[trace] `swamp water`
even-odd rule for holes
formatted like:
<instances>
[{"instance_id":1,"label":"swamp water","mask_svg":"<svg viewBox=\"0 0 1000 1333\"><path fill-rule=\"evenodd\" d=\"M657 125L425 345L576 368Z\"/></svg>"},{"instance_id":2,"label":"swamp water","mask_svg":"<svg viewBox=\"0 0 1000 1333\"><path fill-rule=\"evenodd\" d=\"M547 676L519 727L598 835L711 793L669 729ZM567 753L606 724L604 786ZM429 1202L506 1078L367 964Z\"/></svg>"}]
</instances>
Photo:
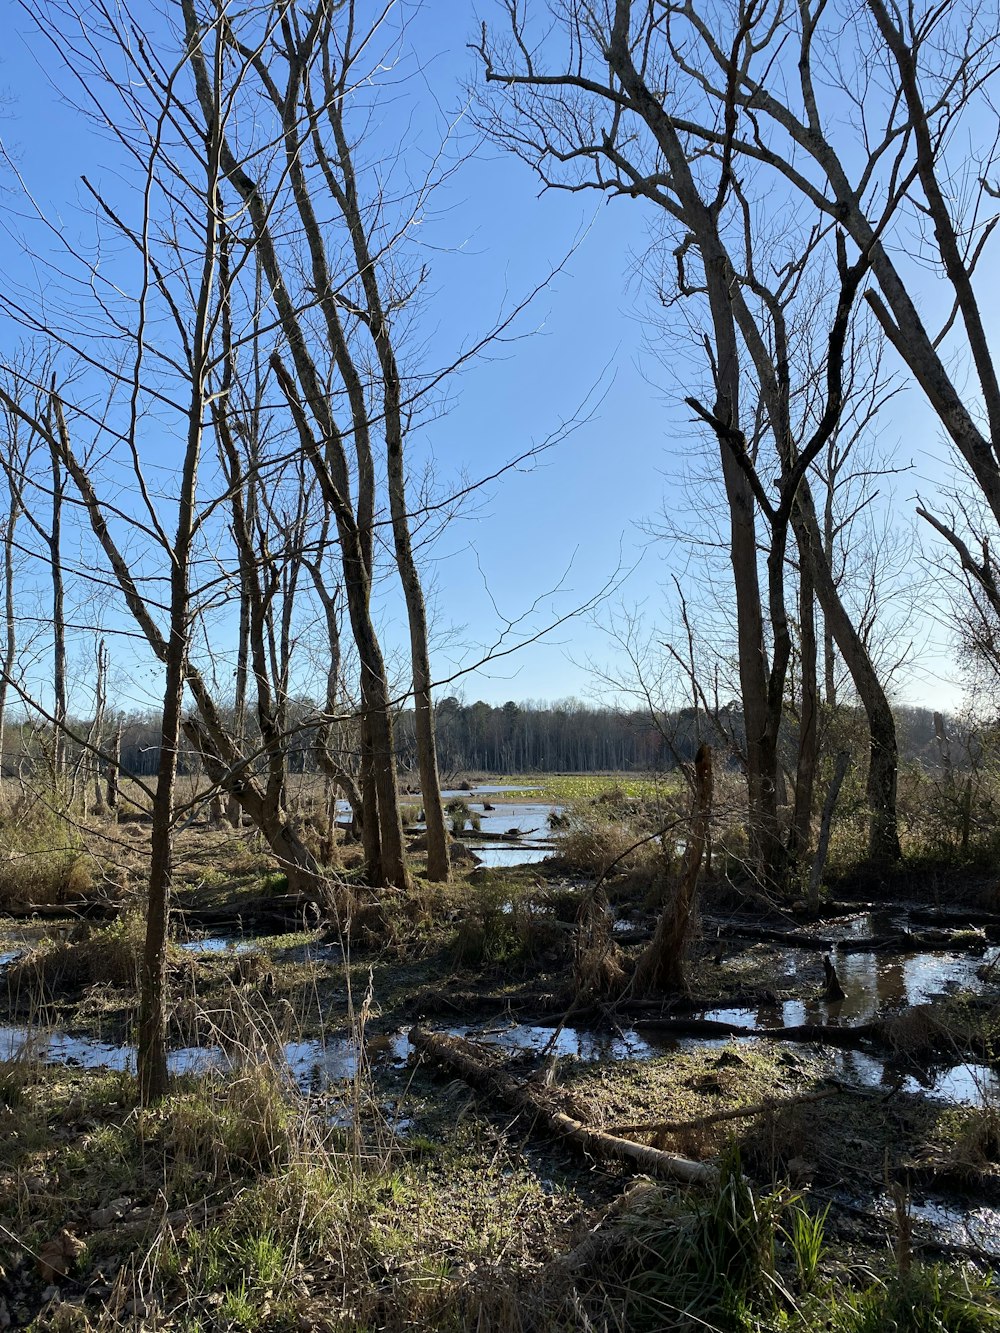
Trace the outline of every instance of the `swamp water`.
<instances>
[{"instance_id":1,"label":"swamp water","mask_svg":"<svg viewBox=\"0 0 1000 1333\"><path fill-rule=\"evenodd\" d=\"M442 800L463 799L479 821L479 832L488 836L477 839L475 831L470 831L462 837L463 845L474 854L481 864L494 868L539 863L557 849L549 823L550 816L562 816L564 809L562 805L532 801L520 801L506 799L531 789L526 788L482 785L468 791L454 790L441 791ZM490 798L495 796L504 798L503 804L494 810L486 810L484 806L494 804Z\"/></svg>"},{"instance_id":2,"label":"swamp water","mask_svg":"<svg viewBox=\"0 0 1000 1333\"><path fill-rule=\"evenodd\" d=\"M752 1007L708 1008L699 1016L724 1022L749 1030L812 1023L851 1026L958 992L981 993L1000 952L995 946L961 953L933 949L907 954L835 951L834 956L847 999L836 1003L820 998L817 953L801 949L732 941L726 948L730 956L749 949L768 949L780 990L797 995ZM585 1062L650 1060L678 1051L717 1049L745 1040L739 1034L717 1037L674 1037L626 1028L613 1032L492 1020L445 1029L532 1061L548 1053ZM947 1104L978 1106L1000 1103L1000 1076L988 1065L960 1060L930 1066L848 1049L824 1050L830 1074L852 1085L884 1090L887 1095L912 1094ZM0 1027L0 1060L29 1059L87 1069L135 1070L135 1048L62 1031L7 1024ZM1000 1209L959 1203L953 1198L917 1193L909 1208L915 1224L936 1242L964 1246L1000 1261ZM305 1092L345 1092L362 1064L357 1042L345 1033L334 1033L321 1040L288 1041L259 1056L283 1060L296 1084ZM233 1070L245 1067L246 1053L217 1046L175 1048L168 1054L169 1069L175 1074ZM372 1069L403 1069L411 1054L406 1027L384 1034L368 1033L362 1059ZM881 913L815 927L818 936L856 940L906 927L906 915ZM194 953L244 953L254 948L252 938L208 937L185 942L184 949ZM41 937L29 928L0 952L0 972ZM875 1214L892 1226L892 1206L881 1194L874 1199ZM311 957L337 963L340 954L320 945L306 947ZM523 829L530 830L541 806L524 806ZM409 1121L395 1117L395 1133L406 1134ZM501 825L511 817L506 810L494 816ZM770 1043L779 1050L795 1049L779 1040Z\"/></svg>"}]
</instances>

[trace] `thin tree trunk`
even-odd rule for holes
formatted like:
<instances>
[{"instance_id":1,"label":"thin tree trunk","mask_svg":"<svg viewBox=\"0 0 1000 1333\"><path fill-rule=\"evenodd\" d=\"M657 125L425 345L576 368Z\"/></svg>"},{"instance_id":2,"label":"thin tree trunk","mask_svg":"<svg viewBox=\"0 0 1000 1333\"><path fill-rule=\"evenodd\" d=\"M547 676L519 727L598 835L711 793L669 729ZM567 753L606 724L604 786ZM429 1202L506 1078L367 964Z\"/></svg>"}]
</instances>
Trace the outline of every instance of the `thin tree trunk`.
<instances>
[{"instance_id":1,"label":"thin tree trunk","mask_svg":"<svg viewBox=\"0 0 1000 1333\"><path fill-rule=\"evenodd\" d=\"M800 551L806 550L812 557L812 574L817 595L838 648L864 707L870 735L870 754L866 793L870 812L869 835L869 856L876 865L897 862L901 855L898 833L896 805L898 750L894 719L885 692L860 634L844 607L820 542L819 527L808 486L804 483L799 490L793 518L800 536Z\"/></svg>"},{"instance_id":2,"label":"thin tree trunk","mask_svg":"<svg viewBox=\"0 0 1000 1333\"><path fill-rule=\"evenodd\" d=\"M328 390L317 370L302 319L291 298L276 251L266 201L231 148L224 132L219 136L224 173L245 204L252 226L256 255L266 277L305 400L300 401L296 383L275 352L270 361L287 400L304 453L319 478L324 500L334 513L340 541L349 614L360 661L362 693L370 728L372 780L377 796L384 879L402 889L410 888L395 777L391 701L384 661L370 612L372 515L374 489L371 450L367 447L368 417L363 384L346 346L333 280L327 264L322 229L313 209L305 169L298 100L303 72L302 59L290 55L289 88L281 95L259 57L252 61L281 117L289 176L310 257L314 288L326 325L331 352L347 387L358 468L359 515L352 509L350 477L342 433L334 417ZM201 40L204 31L191 0L181 0L196 90L207 122L215 111ZM306 407L319 429L317 437L306 414Z\"/></svg>"},{"instance_id":3,"label":"thin tree trunk","mask_svg":"<svg viewBox=\"0 0 1000 1333\"><path fill-rule=\"evenodd\" d=\"M343 184L332 170L317 127L313 134L313 145L330 190L341 209L348 226L368 308L368 326L376 349L382 376L382 403L386 443L389 498L395 553L407 610L411 653L415 738L426 826L428 878L433 881L448 881L450 869L448 838L441 801L432 699L426 608L419 572L413 554L406 500L403 427L399 372L378 280L378 271L370 251L358 196L351 147L343 127L341 99L328 99L326 109L338 152L337 165Z\"/></svg>"},{"instance_id":4,"label":"thin tree trunk","mask_svg":"<svg viewBox=\"0 0 1000 1333\"><path fill-rule=\"evenodd\" d=\"M826 797L822 814L817 848L810 879L809 903L813 911L818 909L820 891L829 845L833 815L843 781L850 763L850 754L842 750L836 757L834 772Z\"/></svg>"},{"instance_id":5,"label":"thin tree trunk","mask_svg":"<svg viewBox=\"0 0 1000 1333\"><path fill-rule=\"evenodd\" d=\"M106 804L109 811L116 812L119 806L119 785L123 728L123 719L120 715L106 767Z\"/></svg>"},{"instance_id":6,"label":"thin tree trunk","mask_svg":"<svg viewBox=\"0 0 1000 1333\"><path fill-rule=\"evenodd\" d=\"M16 526L21 510L20 491L14 480L13 474L8 468L7 473L9 502L7 523L4 534L5 631L3 656L0 665L0 779L2 779L6 720L6 708L9 684L14 668L17 649L17 626L14 584L14 555Z\"/></svg>"},{"instance_id":7,"label":"thin tree trunk","mask_svg":"<svg viewBox=\"0 0 1000 1333\"><path fill-rule=\"evenodd\" d=\"M686 843L678 886L671 900L661 913L653 939L637 960L630 989L633 996L640 997L653 990L669 993L683 993L687 988L686 962L685 957L698 882L708 840L712 809L713 789L712 748L702 743L696 755L691 814L691 831Z\"/></svg>"},{"instance_id":8,"label":"thin tree trunk","mask_svg":"<svg viewBox=\"0 0 1000 1333\"><path fill-rule=\"evenodd\" d=\"M52 586L53 620L53 683L54 703L53 712L55 727L53 746L53 765L57 787L61 786L65 777L67 703L66 682L66 655L63 569L61 558L61 527L64 481L57 447L51 445L52 511L49 548Z\"/></svg>"},{"instance_id":9,"label":"thin tree trunk","mask_svg":"<svg viewBox=\"0 0 1000 1333\"><path fill-rule=\"evenodd\" d=\"M796 774L795 806L793 815L791 853L794 860L808 851L811 836L816 766L818 759L818 712L817 651L814 592L810 559L803 559L800 545L799 619L800 623L800 689L798 754Z\"/></svg>"},{"instance_id":10,"label":"thin tree trunk","mask_svg":"<svg viewBox=\"0 0 1000 1333\"><path fill-rule=\"evenodd\" d=\"M769 705L769 682L775 675L768 670L758 573L754 494L747 477L728 444L720 439L721 460L730 517L730 551L736 599L739 668L744 716L748 790L748 825L752 859L763 882L774 883L783 877L784 856L777 811L777 748L772 709ZM699 248L712 323L716 397L712 415L726 430L739 430L740 365L733 306L734 274L711 211L700 192L676 128L660 101L650 91L635 65L630 44L630 4L617 0L608 54L610 64L633 105L654 136L671 172L672 186Z\"/></svg>"},{"instance_id":11,"label":"thin tree trunk","mask_svg":"<svg viewBox=\"0 0 1000 1333\"><path fill-rule=\"evenodd\" d=\"M98 644L96 663L95 710L94 723L89 740L92 748L86 758L94 764L93 773L93 782L95 798L95 813L103 814L105 805L102 783L101 763L98 757L103 745L109 658L108 650L103 637Z\"/></svg>"}]
</instances>

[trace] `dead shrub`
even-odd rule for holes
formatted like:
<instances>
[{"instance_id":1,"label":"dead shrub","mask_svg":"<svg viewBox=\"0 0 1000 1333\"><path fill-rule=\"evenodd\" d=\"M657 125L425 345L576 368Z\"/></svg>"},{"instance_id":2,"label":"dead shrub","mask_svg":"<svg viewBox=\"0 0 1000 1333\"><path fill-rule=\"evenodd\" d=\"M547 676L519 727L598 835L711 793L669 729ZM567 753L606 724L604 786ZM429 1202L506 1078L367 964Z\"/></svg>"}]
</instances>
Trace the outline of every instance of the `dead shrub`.
<instances>
[{"instance_id":1,"label":"dead shrub","mask_svg":"<svg viewBox=\"0 0 1000 1333\"><path fill-rule=\"evenodd\" d=\"M613 939L613 913L602 889L598 889L587 897L581 905L577 920L573 962L574 993L577 999L604 998L622 993L628 974L624 966L622 951Z\"/></svg>"},{"instance_id":2,"label":"dead shrub","mask_svg":"<svg viewBox=\"0 0 1000 1333\"><path fill-rule=\"evenodd\" d=\"M959 1034L929 1005L914 1005L884 1020L881 1025L882 1036L895 1052L909 1056L928 1055L943 1049L954 1049Z\"/></svg>"},{"instance_id":3,"label":"dead shrub","mask_svg":"<svg viewBox=\"0 0 1000 1333\"><path fill-rule=\"evenodd\" d=\"M560 857L567 866L576 872L599 878L613 872L622 872L654 867L659 853L659 840L632 824L605 817L595 812L588 812L574 817L569 831L559 837Z\"/></svg>"},{"instance_id":4,"label":"dead shrub","mask_svg":"<svg viewBox=\"0 0 1000 1333\"><path fill-rule=\"evenodd\" d=\"M42 995L81 991L92 985L106 985L134 991L138 988L139 972L145 936L145 924L141 917L129 914L120 918L108 926L91 931L83 938L47 942L10 965L5 973L10 994ZM184 957L175 950L170 959L176 963Z\"/></svg>"}]
</instances>

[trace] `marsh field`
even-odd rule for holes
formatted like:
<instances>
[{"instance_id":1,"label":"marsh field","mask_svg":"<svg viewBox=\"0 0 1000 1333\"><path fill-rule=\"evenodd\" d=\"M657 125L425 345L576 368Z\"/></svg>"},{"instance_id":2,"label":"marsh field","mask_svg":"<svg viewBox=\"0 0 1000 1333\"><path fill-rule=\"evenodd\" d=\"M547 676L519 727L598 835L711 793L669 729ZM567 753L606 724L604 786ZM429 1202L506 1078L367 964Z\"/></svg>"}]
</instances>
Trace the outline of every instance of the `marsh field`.
<instances>
[{"instance_id":1,"label":"marsh field","mask_svg":"<svg viewBox=\"0 0 1000 1333\"><path fill-rule=\"evenodd\" d=\"M134 1044L149 820L136 800L112 823L54 809L38 795L5 819L0 934L0 1326L32 1329L315 1330L477 1329L972 1330L1000 1328L993 1274L1000 1257L1000 883L986 843L959 852L913 818L906 867L884 880L856 869L848 797L816 909L795 894L769 902L739 874L741 827L726 822L724 783L686 954L686 993L640 999L607 984L646 948L683 864L685 792L675 780L557 777L462 782L443 794L456 850L453 883L432 886L419 878L411 895L363 886L359 850L340 840L328 872L338 888L332 915L294 898L251 828L213 827L203 813L178 831L169 961L170 1095L156 1107L138 1104ZM306 782L291 795L306 831L319 793ZM834 966L842 998L831 992L824 957ZM415 808L407 839L420 847Z\"/></svg>"}]
</instances>

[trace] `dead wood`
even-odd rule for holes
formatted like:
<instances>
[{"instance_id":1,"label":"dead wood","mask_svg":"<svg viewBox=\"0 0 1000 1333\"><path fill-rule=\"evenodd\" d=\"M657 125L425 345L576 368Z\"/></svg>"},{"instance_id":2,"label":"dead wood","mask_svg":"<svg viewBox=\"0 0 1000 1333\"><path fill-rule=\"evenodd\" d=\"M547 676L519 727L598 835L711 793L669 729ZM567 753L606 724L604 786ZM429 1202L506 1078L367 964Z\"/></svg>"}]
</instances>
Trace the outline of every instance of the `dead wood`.
<instances>
[{"instance_id":1,"label":"dead wood","mask_svg":"<svg viewBox=\"0 0 1000 1333\"><path fill-rule=\"evenodd\" d=\"M519 1080L502 1068L488 1065L480 1048L464 1039L415 1028L410 1030L409 1039L413 1047L478 1089L533 1118L547 1130L598 1158L624 1162L652 1175L694 1183L714 1183L719 1177L715 1167L617 1137L593 1126L589 1126L558 1108L558 1090Z\"/></svg>"},{"instance_id":2,"label":"dead wood","mask_svg":"<svg viewBox=\"0 0 1000 1333\"><path fill-rule=\"evenodd\" d=\"M618 1125L609 1127L607 1133L629 1137L639 1134L654 1134L677 1133L706 1127L714 1124L738 1119L751 1118L791 1107L821 1101L844 1090L839 1083L815 1092L800 1094L785 1098L774 1098L755 1104L715 1112L691 1119L629 1125Z\"/></svg>"},{"instance_id":3,"label":"dead wood","mask_svg":"<svg viewBox=\"0 0 1000 1333\"><path fill-rule=\"evenodd\" d=\"M688 987L685 961L698 882L708 842L713 800L712 747L702 743L696 753L691 812L691 831L685 846L679 882L671 899L661 914L653 938L637 959L630 986L632 995L642 997L653 991L684 993Z\"/></svg>"},{"instance_id":4,"label":"dead wood","mask_svg":"<svg viewBox=\"0 0 1000 1333\"><path fill-rule=\"evenodd\" d=\"M106 919L117 917L122 906L119 902L104 898L82 900L59 904L50 904L13 903L0 908L0 916L20 920L36 917L47 919L73 918Z\"/></svg>"},{"instance_id":5,"label":"dead wood","mask_svg":"<svg viewBox=\"0 0 1000 1333\"><path fill-rule=\"evenodd\" d=\"M772 942L791 947L808 949L820 952L831 950L836 945L833 940L809 933L783 930L746 924L719 927L712 937L716 939L739 939L763 942Z\"/></svg>"},{"instance_id":6,"label":"dead wood","mask_svg":"<svg viewBox=\"0 0 1000 1333\"><path fill-rule=\"evenodd\" d=\"M839 952L848 953L868 952L899 953L946 950L951 951L982 951L987 943L985 933L980 930L951 931L930 929L921 931L902 931L879 936L853 938L837 941L836 947Z\"/></svg>"},{"instance_id":7,"label":"dead wood","mask_svg":"<svg viewBox=\"0 0 1000 1333\"><path fill-rule=\"evenodd\" d=\"M171 914L174 919L189 927L224 926L238 928L241 923L287 925L291 923L299 925L306 920L312 926L318 924L320 910L314 899L305 894L284 894L246 898L221 905L196 906L174 909Z\"/></svg>"},{"instance_id":8,"label":"dead wood","mask_svg":"<svg viewBox=\"0 0 1000 1333\"><path fill-rule=\"evenodd\" d=\"M715 1037L728 1036L796 1042L816 1042L823 1045L850 1048L858 1048L868 1041L884 1044L886 1039L883 1024L873 1022L855 1025L837 1026L818 1024L804 1024L784 1027L764 1028L741 1026L729 1021L680 1017L671 1019L636 1021L633 1026L640 1032L646 1032L664 1037L697 1036Z\"/></svg>"},{"instance_id":9,"label":"dead wood","mask_svg":"<svg viewBox=\"0 0 1000 1333\"><path fill-rule=\"evenodd\" d=\"M910 920L915 923L957 929L968 929L975 926L979 926L1000 928L1000 914L987 910L962 906L951 908L914 907L909 913Z\"/></svg>"},{"instance_id":10,"label":"dead wood","mask_svg":"<svg viewBox=\"0 0 1000 1333\"><path fill-rule=\"evenodd\" d=\"M422 987L414 992L406 999L406 1010L414 1014L443 1013L466 1014L471 1011L484 1011L529 1010L534 1013L548 1012L564 998L550 991L546 992L536 987L524 988L517 991L498 991L490 987L456 989L448 986L447 981ZM558 1016L566 1009L564 1002Z\"/></svg>"},{"instance_id":11,"label":"dead wood","mask_svg":"<svg viewBox=\"0 0 1000 1333\"><path fill-rule=\"evenodd\" d=\"M846 994L839 979L836 968L828 954L823 955L823 964L825 976L825 997L827 1001L832 1002L842 1001L846 998Z\"/></svg>"},{"instance_id":12,"label":"dead wood","mask_svg":"<svg viewBox=\"0 0 1000 1333\"><path fill-rule=\"evenodd\" d=\"M892 1180L909 1187L916 1187L922 1191L942 1194L946 1193L992 1205L1000 1204L1000 1175L995 1168L980 1168L970 1162L954 1161L941 1161L936 1163L920 1163L900 1164L892 1170Z\"/></svg>"},{"instance_id":13,"label":"dead wood","mask_svg":"<svg viewBox=\"0 0 1000 1333\"><path fill-rule=\"evenodd\" d=\"M561 1278L566 1278L577 1272L590 1269L610 1251L618 1247L628 1231L621 1222L641 1205L654 1201L659 1195L661 1188L649 1180L641 1180L634 1183L600 1212L596 1220L582 1240L567 1253L555 1257L547 1266L545 1272L546 1285Z\"/></svg>"}]
</instances>

